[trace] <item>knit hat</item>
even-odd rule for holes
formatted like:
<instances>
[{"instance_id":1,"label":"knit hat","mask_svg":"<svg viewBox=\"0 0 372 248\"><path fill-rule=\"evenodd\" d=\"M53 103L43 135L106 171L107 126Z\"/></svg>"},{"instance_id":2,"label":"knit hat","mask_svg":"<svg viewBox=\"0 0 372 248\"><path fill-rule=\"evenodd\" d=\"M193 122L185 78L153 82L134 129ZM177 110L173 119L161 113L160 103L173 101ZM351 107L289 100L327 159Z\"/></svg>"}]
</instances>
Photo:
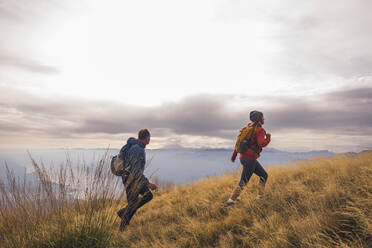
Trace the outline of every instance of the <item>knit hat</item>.
<instances>
[{"instance_id":1,"label":"knit hat","mask_svg":"<svg viewBox=\"0 0 372 248\"><path fill-rule=\"evenodd\" d=\"M263 113L258 111L251 111L250 114L250 120L253 122L259 122L263 117Z\"/></svg>"}]
</instances>

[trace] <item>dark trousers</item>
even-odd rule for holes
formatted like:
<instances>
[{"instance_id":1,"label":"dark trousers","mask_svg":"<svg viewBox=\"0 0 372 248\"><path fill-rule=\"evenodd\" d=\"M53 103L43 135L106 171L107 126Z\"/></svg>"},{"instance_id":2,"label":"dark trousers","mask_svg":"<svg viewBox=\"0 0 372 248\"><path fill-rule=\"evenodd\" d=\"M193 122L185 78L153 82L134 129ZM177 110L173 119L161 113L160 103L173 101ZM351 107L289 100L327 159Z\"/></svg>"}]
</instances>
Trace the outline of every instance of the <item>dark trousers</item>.
<instances>
[{"instance_id":1,"label":"dark trousers","mask_svg":"<svg viewBox=\"0 0 372 248\"><path fill-rule=\"evenodd\" d=\"M240 179L239 186L242 188L247 184L251 177L253 173L260 177L260 182L265 183L266 183L268 176L267 172L264 169L260 163L256 160L255 161L243 158L240 158L240 161L243 166L242 174Z\"/></svg>"},{"instance_id":2,"label":"dark trousers","mask_svg":"<svg viewBox=\"0 0 372 248\"><path fill-rule=\"evenodd\" d=\"M128 181L124 183L125 188L126 190L127 202L127 206L119 211L119 214L122 218L123 224L127 225L129 224L131 219L137 210L147 203L152 200L153 196L153 195L150 190L144 183L137 181L132 180L132 182L128 182L129 180ZM143 197L138 197L141 195Z\"/></svg>"}]
</instances>

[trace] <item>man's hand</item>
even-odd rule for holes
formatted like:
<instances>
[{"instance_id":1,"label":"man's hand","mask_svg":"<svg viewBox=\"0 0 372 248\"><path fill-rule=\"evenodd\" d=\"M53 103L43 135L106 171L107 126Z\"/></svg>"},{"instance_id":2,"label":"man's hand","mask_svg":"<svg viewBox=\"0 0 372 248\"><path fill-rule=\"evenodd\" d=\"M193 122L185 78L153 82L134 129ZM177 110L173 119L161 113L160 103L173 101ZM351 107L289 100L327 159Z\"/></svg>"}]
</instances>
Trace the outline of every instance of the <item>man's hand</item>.
<instances>
[{"instance_id":1,"label":"man's hand","mask_svg":"<svg viewBox=\"0 0 372 248\"><path fill-rule=\"evenodd\" d=\"M266 136L269 140L271 138L271 134L270 133L266 133Z\"/></svg>"},{"instance_id":2,"label":"man's hand","mask_svg":"<svg viewBox=\"0 0 372 248\"><path fill-rule=\"evenodd\" d=\"M157 185L156 185L152 183L148 182L147 185L147 187L151 189L152 190L156 190L157 189Z\"/></svg>"}]
</instances>

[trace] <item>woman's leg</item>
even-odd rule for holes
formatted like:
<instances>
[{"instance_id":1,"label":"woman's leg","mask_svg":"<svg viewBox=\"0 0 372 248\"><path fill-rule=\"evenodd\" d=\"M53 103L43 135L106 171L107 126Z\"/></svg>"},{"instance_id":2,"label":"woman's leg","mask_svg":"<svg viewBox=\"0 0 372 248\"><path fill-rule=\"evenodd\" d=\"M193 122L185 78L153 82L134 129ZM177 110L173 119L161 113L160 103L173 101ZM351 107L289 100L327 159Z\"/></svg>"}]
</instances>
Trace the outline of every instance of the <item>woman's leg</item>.
<instances>
[{"instance_id":1,"label":"woman's leg","mask_svg":"<svg viewBox=\"0 0 372 248\"><path fill-rule=\"evenodd\" d=\"M243 189L250 179L255 169L255 161L250 160L243 158L240 159L242 166L243 164L243 168L240 181L239 182L239 186Z\"/></svg>"},{"instance_id":2,"label":"woman's leg","mask_svg":"<svg viewBox=\"0 0 372 248\"><path fill-rule=\"evenodd\" d=\"M268 176L267 172L265 170L262 166L257 160L255 163L254 169L254 173L259 176L260 179L257 188L257 198L262 198L264 194L264 190L266 182L267 182Z\"/></svg>"},{"instance_id":3,"label":"woman's leg","mask_svg":"<svg viewBox=\"0 0 372 248\"><path fill-rule=\"evenodd\" d=\"M254 161L243 158L240 159L242 166L243 164L243 169L242 171L241 178L238 185L237 185L233 191L231 196L227 203L228 204L233 204L234 200L235 202L242 190L248 182L253 173L254 169Z\"/></svg>"}]
</instances>

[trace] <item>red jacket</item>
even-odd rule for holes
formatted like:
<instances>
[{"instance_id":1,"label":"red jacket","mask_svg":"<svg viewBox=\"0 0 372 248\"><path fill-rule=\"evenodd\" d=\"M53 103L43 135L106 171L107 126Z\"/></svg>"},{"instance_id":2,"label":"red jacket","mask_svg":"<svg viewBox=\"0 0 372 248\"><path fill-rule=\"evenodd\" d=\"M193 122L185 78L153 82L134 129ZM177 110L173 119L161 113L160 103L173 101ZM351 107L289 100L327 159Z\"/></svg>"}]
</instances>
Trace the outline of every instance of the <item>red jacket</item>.
<instances>
[{"instance_id":1,"label":"red jacket","mask_svg":"<svg viewBox=\"0 0 372 248\"><path fill-rule=\"evenodd\" d=\"M240 154L240 158L244 158L255 161L259 157L263 147L265 147L270 143L271 137L270 135L266 135L266 131L262 127L260 124L256 129L255 133L250 137L249 144L250 148L245 151L247 152ZM232 157L233 162L234 161L238 153L234 150ZM254 123L248 123L249 126L253 124Z\"/></svg>"}]
</instances>

